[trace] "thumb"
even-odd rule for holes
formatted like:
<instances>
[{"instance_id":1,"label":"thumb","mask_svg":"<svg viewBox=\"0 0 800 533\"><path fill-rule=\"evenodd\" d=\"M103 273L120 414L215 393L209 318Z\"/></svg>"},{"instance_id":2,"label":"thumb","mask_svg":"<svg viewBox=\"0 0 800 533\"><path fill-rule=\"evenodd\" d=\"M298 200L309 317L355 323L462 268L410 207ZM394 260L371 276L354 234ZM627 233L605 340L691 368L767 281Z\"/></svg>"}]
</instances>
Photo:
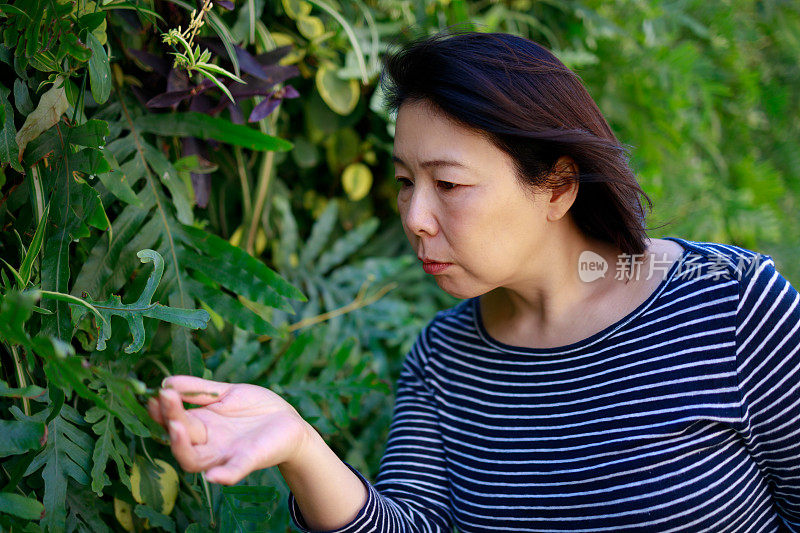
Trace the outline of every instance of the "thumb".
<instances>
[{"instance_id":1,"label":"thumb","mask_svg":"<svg viewBox=\"0 0 800 533\"><path fill-rule=\"evenodd\" d=\"M161 387L175 390L181 396L181 400L188 403L192 403L200 405L206 405L219 401L220 397L228 391L232 386L232 384L223 382L214 381L186 375L176 375L165 378L162 382Z\"/></svg>"}]
</instances>

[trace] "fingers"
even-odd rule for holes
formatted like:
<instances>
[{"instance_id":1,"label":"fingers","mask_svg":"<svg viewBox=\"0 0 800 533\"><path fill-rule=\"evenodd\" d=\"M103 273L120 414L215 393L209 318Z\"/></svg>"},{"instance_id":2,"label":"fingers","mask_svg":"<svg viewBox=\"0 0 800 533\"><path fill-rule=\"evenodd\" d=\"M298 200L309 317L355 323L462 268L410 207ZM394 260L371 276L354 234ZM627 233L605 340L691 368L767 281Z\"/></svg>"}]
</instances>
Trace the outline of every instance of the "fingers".
<instances>
[{"instance_id":1,"label":"fingers","mask_svg":"<svg viewBox=\"0 0 800 533\"><path fill-rule=\"evenodd\" d=\"M219 382L186 375L178 375L165 378L162 382L162 387L172 389L181 394L181 399L186 402L202 405L206 405L215 402L232 387L231 383Z\"/></svg>"},{"instance_id":2,"label":"fingers","mask_svg":"<svg viewBox=\"0 0 800 533\"><path fill-rule=\"evenodd\" d=\"M164 428L164 421L161 415L161 407L158 401L155 397L150 397L152 398L148 398L147 406L147 410L150 416L159 424Z\"/></svg>"},{"instance_id":3,"label":"fingers","mask_svg":"<svg viewBox=\"0 0 800 533\"><path fill-rule=\"evenodd\" d=\"M168 424L168 429L170 437L170 444L171 450L174 456L178 461L183 469L188 472L200 472L212 466L218 459L210 454L206 453L201 453L190 441L186 428L180 423L171 419Z\"/></svg>"},{"instance_id":4,"label":"fingers","mask_svg":"<svg viewBox=\"0 0 800 533\"><path fill-rule=\"evenodd\" d=\"M232 458L224 464L215 466L206 471L205 476L207 481L224 485L234 485L246 477L253 469L248 460L240 454Z\"/></svg>"},{"instance_id":5,"label":"fingers","mask_svg":"<svg viewBox=\"0 0 800 533\"><path fill-rule=\"evenodd\" d=\"M171 420L168 425L169 429L171 451L183 469L188 472L206 472L205 476L207 481L226 485L234 485L246 477L253 469L248 458L241 455L228 459L224 464L217 464L226 459L213 455L208 452L204 453L200 452L201 446L193 446L189 441L186 429L180 424Z\"/></svg>"},{"instance_id":6,"label":"fingers","mask_svg":"<svg viewBox=\"0 0 800 533\"><path fill-rule=\"evenodd\" d=\"M183 407L181 398L176 391L169 389L160 389L159 394L160 417L162 426L168 422L176 422L182 425L186 429L189 440L193 444L205 444L207 441L207 430L205 424L199 419L191 414ZM150 407L150 403L148 403L148 408Z\"/></svg>"}]
</instances>

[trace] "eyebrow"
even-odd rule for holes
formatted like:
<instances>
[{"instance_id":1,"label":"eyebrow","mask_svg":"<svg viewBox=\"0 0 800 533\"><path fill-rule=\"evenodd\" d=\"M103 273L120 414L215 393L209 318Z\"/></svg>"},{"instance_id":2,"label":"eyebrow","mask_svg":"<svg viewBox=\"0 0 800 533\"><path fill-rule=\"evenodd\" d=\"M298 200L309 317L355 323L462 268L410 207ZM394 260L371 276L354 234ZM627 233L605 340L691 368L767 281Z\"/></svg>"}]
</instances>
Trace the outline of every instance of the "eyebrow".
<instances>
[{"instance_id":1,"label":"eyebrow","mask_svg":"<svg viewBox=\"0 0 800 533\"><path fill-rule=\"evenodd\" d=\"M420 166L424 168L434 168L452 166L467 169L467 165L455 160L445 159L437 159L435 160L424 161L420 163ZM393 154L391 159L395 162L407 167L408 169L408 165L399 157Z\"/></svg>"}]
</instances>

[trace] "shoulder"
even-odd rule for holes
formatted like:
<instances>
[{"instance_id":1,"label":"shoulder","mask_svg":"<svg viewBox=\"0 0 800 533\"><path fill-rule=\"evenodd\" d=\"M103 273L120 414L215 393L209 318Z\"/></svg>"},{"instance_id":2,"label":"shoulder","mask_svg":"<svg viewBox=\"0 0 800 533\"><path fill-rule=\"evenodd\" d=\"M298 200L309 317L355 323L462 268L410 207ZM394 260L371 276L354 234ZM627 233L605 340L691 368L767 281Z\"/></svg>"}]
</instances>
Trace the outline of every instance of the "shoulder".
<instances>
[{"instance_id":1,"label":"shoulder","mask_svg":"<svg viewBox=\"0 0 800 533\"><path fill-rule=\"evenodd\" d=\"M700 275L716 280L736 280L742 288L759 278L760 273L767 269L774 269L774 262L772 257L744 247L722 243L671 238L684 247L685 251L677 267L676 277L685 277L689 274Z\"/></svg>"}]
</instances>

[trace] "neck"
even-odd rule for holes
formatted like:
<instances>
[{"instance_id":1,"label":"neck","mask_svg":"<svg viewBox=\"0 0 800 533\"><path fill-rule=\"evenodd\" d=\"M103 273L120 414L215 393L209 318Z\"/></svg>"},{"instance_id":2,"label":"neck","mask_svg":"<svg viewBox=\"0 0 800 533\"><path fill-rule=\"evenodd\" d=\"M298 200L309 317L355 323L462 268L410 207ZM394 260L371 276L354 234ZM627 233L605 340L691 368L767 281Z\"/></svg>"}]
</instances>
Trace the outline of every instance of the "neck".
<instances>
[{"instance_id":1,"label":"neck","mask_svg":"<svg viewBox=\"0 0 800 533\"><path fill-rule=\"evenodd\" d=\"M512 280L487 294L487 304L506 320L521 320L539 325L542 329L565 324L576 316L580 308L598 301L625 280L615 280L619 251L613 244L586 237L572 222L571 217L564 217L552 226L540 248L549 252L547 256L539 254L537 260L531 261L527 268ZM604 276L592 281L583 281L579 275L578 267L580 255L588 250L603 258L608 266ZM531 257L536 257L538 252L532 251Z\"/></svg>"}]
</instances>

